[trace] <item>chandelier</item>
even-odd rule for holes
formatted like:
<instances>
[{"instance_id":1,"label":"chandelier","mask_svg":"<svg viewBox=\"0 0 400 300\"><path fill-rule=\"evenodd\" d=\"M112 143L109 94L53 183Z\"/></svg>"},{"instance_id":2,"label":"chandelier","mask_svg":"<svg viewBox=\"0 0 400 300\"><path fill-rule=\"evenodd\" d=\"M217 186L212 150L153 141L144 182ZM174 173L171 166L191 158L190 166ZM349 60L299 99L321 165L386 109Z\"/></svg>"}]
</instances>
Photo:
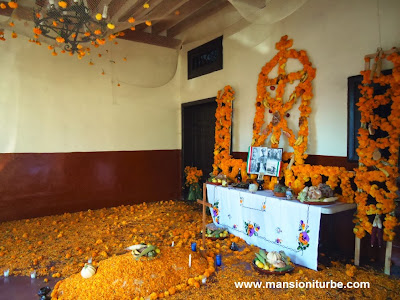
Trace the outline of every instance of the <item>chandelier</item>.
<instances>
[{"instance_id":1,"label":"chandelier","mask_svg":"<svg viewBox=\"0 0 400 300\"><path fill-rule=\"evenodd\" d=\"M82 44L90 42L99 44L106 34L107 26L106 17L107 19L107 6L105 6L102 15L98 14L93 18L85 0L74 0L70 6L67 1L60 1L56 6L53 0L49 0L49 4L48 9L43 11L43 9L33 10L33 14L35 26L40 31L43 36L54 40L67 51L73 53L78 51L82 48Z\"/></svg>"}]
</instances>

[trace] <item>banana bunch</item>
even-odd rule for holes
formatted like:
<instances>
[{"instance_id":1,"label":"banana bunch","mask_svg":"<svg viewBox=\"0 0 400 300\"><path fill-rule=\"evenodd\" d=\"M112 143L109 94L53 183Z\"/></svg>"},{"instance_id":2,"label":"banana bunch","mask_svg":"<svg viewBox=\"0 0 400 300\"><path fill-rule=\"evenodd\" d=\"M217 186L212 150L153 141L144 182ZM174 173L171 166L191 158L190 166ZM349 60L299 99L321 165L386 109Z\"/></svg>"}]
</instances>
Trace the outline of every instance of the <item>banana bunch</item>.
<instances>
[{"instance_id":1,"label":"banana bunch","mask_svg":"<svg viewBox=\"0 0 400 300\"><path fill-rule=\"evenodd\" d=\"M300 135L296 140L294 144L296 146L298 146L303 143L304 139L304 136Z\"/></svg>"},{"instance_id":2,"label":"banana bunch","mask_svg":"<svg viewBox=\"0 0 400 300\"><path fill-rule=\"evenodd\" d=\"M271 144L278 144L279 142L274 135L273 133L271 136Z\"/></svg>"},{"instance_id":3,"label":"banana bunch","mask_svg":"<svg viewBox=\"0 0 400 300\"><path fill-rule=\"evenodd\" d=\"M145 256L149 257L153 257L158 256L156 255L160 253L160 248L159 250L156 246L148 244L149 245L143 244L138 244L126 248L126 250L130 250L132 251L132 255L137 259L135 260L139 260L140 257Z\"/></svg>"}]
</instances>

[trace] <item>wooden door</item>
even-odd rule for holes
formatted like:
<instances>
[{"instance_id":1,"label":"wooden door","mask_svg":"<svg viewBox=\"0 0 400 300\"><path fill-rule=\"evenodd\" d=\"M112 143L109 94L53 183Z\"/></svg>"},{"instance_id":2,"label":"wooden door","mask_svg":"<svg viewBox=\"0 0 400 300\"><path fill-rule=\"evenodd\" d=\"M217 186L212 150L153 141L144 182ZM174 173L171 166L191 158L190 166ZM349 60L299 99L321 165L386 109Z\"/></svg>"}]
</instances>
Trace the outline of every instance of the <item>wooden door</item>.
<instances>
[{"instance_id":1,"label":"wooden door","mask_svg":"<svg viewBox=\"0 0 400 300\"><path fill-rule=\"evenodd\" d=\"M212 172L213 157L215 138L215 113L217 105L215 98L210 98L183 104L182 105L182 183L185 184L185 175L183 170L187 166L194 166L203 171L202 183L209 177L209 173ZM187 189L184 194L185 198L187 194Z\"/></svg>"}]
</instances>

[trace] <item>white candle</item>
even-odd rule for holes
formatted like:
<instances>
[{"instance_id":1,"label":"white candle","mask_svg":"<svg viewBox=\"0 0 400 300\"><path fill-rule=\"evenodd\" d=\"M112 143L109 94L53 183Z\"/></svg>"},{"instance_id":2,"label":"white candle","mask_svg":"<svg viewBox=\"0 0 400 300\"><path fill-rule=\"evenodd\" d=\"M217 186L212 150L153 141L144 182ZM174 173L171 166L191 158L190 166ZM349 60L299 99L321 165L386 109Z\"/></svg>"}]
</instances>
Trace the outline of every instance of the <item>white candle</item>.
<instances>
[{"instance_id":1,"label":"white candle","mask_svg":"<svg viewBox=\"0 0 400 300\"><path fill-rule=\"evenodd\" d=\"M108 6L106 5L105 5L103 10L103 14L102 15L103 19L106 19L107 17L108 10Z\"/></svg>"},{"instance_id":2,"label":"white candle","mask_svg":"<svg viewBox=\"0 0 400 300\"><path fill-rule=\"evenodd\" d=\"M202 278L202 283L203 285L206 284L207 277L203 277L205 278Z\"/></svg>"},{"instance_id":3,"label":"white candle","mask_svg":"<svg viewBox=\"0 0 400 300\"><path fill-rule=\"evenodd\" d=\"M174 241L172 241L171 247L174 247Z\"/></svg>"},{"instance_id":4,"label":"white candle","mask_svg":"<svg viewBox=\"0 0 400 300\"><path fill-rule=\"evenodd\" d=\"M8 277L9 275L9 270L8 268L5 272L4 270L4 277Z\"/></svg>"},{"instance_id":5,"label":"white candle","mask_svg":"<svg viewBox=\"0 0 400 300\"><path fill-rule=\"evenodd\" d=\"M30 276L32 279L36 278L36 271L32 271L34 272L31 272Z\"/></svg>"},{"instance_id":6,"label":"white candle","mask_svg":"<svg viewBox=\"0 0 400 300\"><path fill-rule=\"evenodd\" d=\"M90 257L88 261L89 264L92 264L92 257Z\"/></svg>"},{"instance_id":7,"label":"white candle","mask_svg":"<svg viewBox=\"0 0 400 300\"><path fill-rule=\"evenodd\" d=\"M191 268L191 254L189 254L189 268Z\"/></svg>"}]
</instances>

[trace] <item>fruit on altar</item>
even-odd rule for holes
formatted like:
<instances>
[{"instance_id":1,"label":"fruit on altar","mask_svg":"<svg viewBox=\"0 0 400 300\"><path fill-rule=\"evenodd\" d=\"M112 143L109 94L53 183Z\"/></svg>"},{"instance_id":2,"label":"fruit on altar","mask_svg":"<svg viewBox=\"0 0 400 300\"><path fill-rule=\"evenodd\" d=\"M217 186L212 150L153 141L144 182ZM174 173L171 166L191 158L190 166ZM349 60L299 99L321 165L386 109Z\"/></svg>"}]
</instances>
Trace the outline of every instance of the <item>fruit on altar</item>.
<instances>
[{"instance_id":1,"label":"fruit on altar","mask_svg":"<svg viewBox=\"0 0 400 300\"><path fill-rule=\"evenodd\" d=\"M96 269L92 264L86 263L82 269L81 272L81 276L86 279L91 277L96 273Z\"/></svg>"}]
</instances>

